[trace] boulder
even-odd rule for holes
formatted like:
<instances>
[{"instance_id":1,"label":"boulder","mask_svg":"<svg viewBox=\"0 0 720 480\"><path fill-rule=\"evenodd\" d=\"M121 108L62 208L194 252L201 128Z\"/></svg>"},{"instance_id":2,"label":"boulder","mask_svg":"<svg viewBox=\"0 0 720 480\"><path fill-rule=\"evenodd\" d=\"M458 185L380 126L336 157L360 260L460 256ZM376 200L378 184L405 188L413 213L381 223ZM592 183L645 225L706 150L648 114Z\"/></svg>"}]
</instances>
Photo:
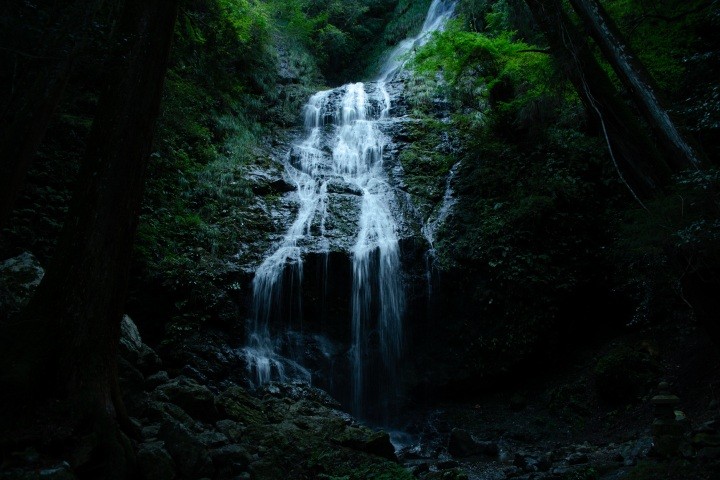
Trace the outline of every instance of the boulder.
<instances>
[{"instance_id":1,"label":"boulder","mask_svg":"<svg viewBox=\"0 0 720 480\"><path fill-rule=\"evenodd\" d=\"M0 263L0 317L8 317L16 314L25 304L41 281L44 275L44 271L37 259L30 253L26 252L18 256L11 258Z\"/></svg>"},{"instance_id":2,"label":"boulder","mask_svg":"<svg viewBox=\"0 0 720 480\"><path fill-rule=\"evenodd\" d=\"M352 437L346 438L339 443L344 446L356 450L375 455L395 461L396 459L395 450L390 440L389 434L385 432L371 432L368 434L362 430L358 429L348 429L348 433L353 430L357 430L358 435Z\"/></svg>"},{"instance_id":3,"label":"boulder","mask_svg":"<svg viewBox=\"0 0 720 480\"><path fill-rule=\"evenodd\" d=\"M129 316L124 315L121 321L121 332L119 348L119 355L145 374L156 372L161 363L159 356L148 346L142 342L140 333L136 325Z\"/></svg>"},{"instance_id":4,"label":"boulder","mask_svg":"<svg viewBox=\"0 0 720 480\"><path fill-rule=\"evenodd\" d=\"M250 395L242 388L237 386L233 386L221 393L218 397L216 403L219 412L223 418L227 418L246 425L253 424L258 424L263 422L263 417L262 408L258 400Z\"/></svg>"},{"instance_id":5,"label":"boulder","mask_svg":"<svg viewBox=\"0 0 720 480\"><path fill-rule=\"evenodd\" d=\"M218 411L215 405L215 397L211 391L206 387L186 377L180 376L165 384L157 388L157 391L163 394L167 397L168 401L178 406L194 419L213 423L219 419Z\"/></svg>"}]
</instances>

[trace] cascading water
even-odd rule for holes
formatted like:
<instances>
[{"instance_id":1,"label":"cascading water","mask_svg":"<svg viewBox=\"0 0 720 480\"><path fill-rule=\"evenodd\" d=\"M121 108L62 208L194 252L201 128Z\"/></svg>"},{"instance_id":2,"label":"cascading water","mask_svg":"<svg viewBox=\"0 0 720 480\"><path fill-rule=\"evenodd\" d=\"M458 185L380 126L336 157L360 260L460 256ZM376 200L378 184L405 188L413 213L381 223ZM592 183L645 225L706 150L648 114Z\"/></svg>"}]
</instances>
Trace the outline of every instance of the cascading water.
<instances>
[{"instance_id":1,"label":"cascading water","mask_svg":"<svg viewBox=\"0 0 720 480\"><path fill-rule=\"evenodd\" d=\"M280 336L291 334L297 323L294 312L302 312L303 255L310 251L325 253L326 263L332 235L327 224L331 199L329 187L338 183L359 195L355 231L356 239L349 252L352 258L350 381L349 400L354 414L367 417L366 404L387 401L396 393L398 365L402 351L403 330L402 325L405 303L400 256L397 218L393 216L394 192L383 166L383 154L387 141L380 126L390 118L391 98L386 86L402 68L408 52L428 39L430 33L442 29L455 10L456 1L434 0L420 34L401 43L389 55L376 82L348 84L337 89L322 91L313 95L304 109L306 137L289 152L285 162L285 175L296 187L298 213L279 244L258 267L253 282L254 315L248 326L248 344L243 350L249 369L257 385L273 380L301 379L310 382L310 372L302 366L302 360L290 358L279 353ZM275 321L283 324L284 333L273 333L270 325ZM294 298L289 305L283 298Z\"/></svg>"},{"instance_id":2,"label":"cascading water","mask_svg":"<svg viewBox=\"0 0 720 480\"><path fill-rule=\"evenodd\" d=\"M460 165L458 161L451 169L446 180L445 190L442 202L435 216L429 218L422 227L421 231L429 246L426 256L426 273L428 292L428 298L432 297L432 281L433 265L436 259L437 254L434 243L437 230L446 220L450 214L456 202L452 185Z\"/></svg>"}]
</instances>

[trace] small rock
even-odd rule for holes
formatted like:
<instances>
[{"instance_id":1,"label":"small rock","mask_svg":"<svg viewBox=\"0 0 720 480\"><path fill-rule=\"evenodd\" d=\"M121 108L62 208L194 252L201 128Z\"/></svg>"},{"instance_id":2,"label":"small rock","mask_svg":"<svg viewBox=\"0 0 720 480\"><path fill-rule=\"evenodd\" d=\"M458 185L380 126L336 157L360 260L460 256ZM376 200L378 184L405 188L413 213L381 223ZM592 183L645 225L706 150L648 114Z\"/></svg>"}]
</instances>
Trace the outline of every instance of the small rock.
<instances>
[{"instance_id":1,"label":"small rock","mask_svg":"<svg viewBox=\"0 0 720 480\"><path fill-rule=\"evenodd\" d=\"M156 424L146 426L142 429L141 434L144 439L158 438L157 437L160 428L160 426Z\"/></svg>"},{"instance_id":2,"label":"small rock","mask_svg":"<svg viewBox=\"0 0 720 480\"><path fill-rule=\"evenodd\" d=\"M149 391L153 390L159 386L170 382L169 374L165 371L160 371L152 375L151 375L145 379L145 389Z\"/></svg>"},{"instance_id":3,"label":"small rock","mask_svg":"<svg viewBox=\"0 0 720 480\"><path fill-rule=\"evenodd\" d=\"M720 428L720 421L716 420L712 420L704 423L695 429L692 433L716 433Z\"/></svg>"},{"instance_id":4,"label":"small rock","mask_svg":"<svg viewBox=\"0 0 720 480\"><path fill-rule=\"evenodd\" d=\"M229 439L234 442L239 442L242 438L245 428L238 423L232 420L226 419L216 422L216 428L221 432Z\"/></svg>"},{"instance_id":5,"label":"small rock","mask_svg":"<svg viewBox=\"0 0 720 480\"><path fill-rule=\"evenodd\" d=\"M251 455L247 451L243 446L235 444L229 444L210 451L210 455L215 466L219 468L226 468L230 470L234 473L238 473L246 469L252 459Z\"/></svg>"},{"instance_id":6,"label":"small rock","mask_svg":"<svg viewBox=\"0 0 720 480\"><path fill-rule=\"evenodd\" d=\"M444 460L446 461L441 461L437 463L436 464L436 468L439 470L448 470L453 469L459 466L459 462L452 460Z\"/></svg>"},{"instance_id":7,"label":"small rock","mask_svg":"<svg viewBox=\"0 0 720 480\"><path fill-rule=\"evenodd\" d=\"M228 444L229 442L228 438L222 433L212 430L206 430L198 435L198 440L204 445L209 448L216 448Z\"/></svg>"},{"instance_id":8,"label":"small rock","mask_svg":"<svg viewBox=\"0 0 720 480\"><path fill-rule=\"evenodd\" d=\"M587 455L583 453L576 453L572 454L566 458L567 463L570 465L576 465L585 464L589 462L589 459Z\"/></svg>"},{"instance_id":9,"label":"small rock","mask_svg":"<svg viewBox=\"0 0 720 480\"><path fill-rule=\"evenodd\" d=\"M506 478L511 478L519 476L523 474L523 472L522 468L514 465L503 468L503 473Z\"/></svg>"},{"instance_id":10,"label":"small rock","mask_svg":"<svg viewBox=\"0 0 720 480\"><path fill-rule=\"evenodd\" d=\"M707 447L698 451L696 458L703 461L712 461L720 459L720 447Z\"/></svg>"},{"instance_id":11,"label":"small rock","mask_svg":"<svg viewBox=\"0 0 720 480\"><path fill-rule=\"evenodd\" d=\"M525 455L518 453L517 452L514 456L513 461L513 466L514 466L523 470L527 468L528 464L527 458Z\"/></svg>"}]
</instances>

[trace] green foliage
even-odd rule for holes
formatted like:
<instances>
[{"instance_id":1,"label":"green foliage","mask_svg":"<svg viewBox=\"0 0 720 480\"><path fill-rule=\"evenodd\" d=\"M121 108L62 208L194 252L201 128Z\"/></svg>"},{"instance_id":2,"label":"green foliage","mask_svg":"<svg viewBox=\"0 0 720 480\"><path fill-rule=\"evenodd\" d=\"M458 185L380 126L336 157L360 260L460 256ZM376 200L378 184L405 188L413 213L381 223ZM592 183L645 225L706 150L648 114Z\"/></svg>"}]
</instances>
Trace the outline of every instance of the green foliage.
<instances>
[{"instance_id":1,"label":"green foliage","mask_svg":"<svg viewBox=\"0 0 720 480\"><path fill-rule=\"evenodd\" d=\"M673 94L680 94L684 87L683 80L685 71L684 60L694 52L698 39L695 27L702 22L698 21L706 14L710 3L702 0L670 0L648 3L635 0L606 0L604 5L610 15L619 26L629 42L630 46L637 54L662 89Z\"/></svg>"},{"instance_id":2,"label":"green foliage","mask_svg":"<svg viewBox=\"0 0 720 480\"><path fill-rule=\"evenodd\" d=\"M449 95L459 109L470 109L481 110L488 101L494 109L494 120L509 127L536 125L543 121L544 107L553 108L551 97L556 96L553 67L549 56L535 52L532 46L512 39L512 34L506 33L493 37L461 30L458 23L437 36L421 50L413 61L416 71L428 78L441 72L450 87ZM504 128L500 127L495 130L502 134Z\"/></svg>"},{"instance_id":3,"label":"green foliage","mask_svg":"<svg viewBox=\"0 0 720 480\"><path fill-rule=\"evenodd\" d=\"M233 32L240 44L245 45L261 42L267 33L268 23L267 14L264 3L256 1L251 2L248 0L219 0L217 4L223 17L227 20L227 25Z\"/></svg>"},{"instance_id":4,"label":"green foliage","mask_svg":"<svg viewBox=\"0 0 720 480\"><path fill-rule=\"evenodd\" d=\"M377 39L381 37L398 1L396 0L353 0L349 1L331 0L322 0L318 1L302 0L283 1L273 0L269 2L280 27L290 32L312 52L324 76L332 83L342 83L359 77L369 63L367 59L372 58L367 52L376 45Z\"/></svg>"}]
</instances>

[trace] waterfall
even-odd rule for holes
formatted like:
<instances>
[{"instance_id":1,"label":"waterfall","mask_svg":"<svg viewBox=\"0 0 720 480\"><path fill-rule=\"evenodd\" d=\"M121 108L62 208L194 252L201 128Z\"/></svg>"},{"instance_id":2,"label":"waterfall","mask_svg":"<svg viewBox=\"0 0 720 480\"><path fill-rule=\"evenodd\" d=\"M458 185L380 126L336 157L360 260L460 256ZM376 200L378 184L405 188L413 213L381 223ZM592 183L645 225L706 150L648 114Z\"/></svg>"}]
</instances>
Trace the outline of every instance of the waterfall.
<instances>
[{"instance_id":1,"label":"waterfall","mask_svg":"<svg viewBox=\"0 0 720 480\"><path fill-rule=\"evenodd\" d=\"M436 259L435 236L438 228L443 224L450 214L456 202L452 185L458 170L460 166L460 162L456 162L451 169L446 179L445 190L442 201L435 217L429 217L422 227L421 231L429 246L426 256L426 275L428 291L428 298L432 297L432 278L433 266Z\"/></svg>"},{"instance_id":2,"label":"waterfall","mask_svg":"<svg viewBox=\"0 0 720 480\"><path fill-rule=\"evenodd\" d=\"M383 165L383 155L387 140L380 126L391 118L391 97L386 87L400 70L413 48L427 41L431 32L442 29L454 12L456 1L433 0L420 35L402 42L388 56L376 81L367 83L351 83L336 89L321 91L312 96L304 108L305 138L292 147L285 160L285 175L296 187L297 214L282 238L257 269L253 282L253 316L248 325L248 342L243 351L249 371L257 386L272 380L300 379L311 382L311 374L302 364L302 359L288 358L279 353L280 334L272 332L272 322L281 323L286 335L292 334L293 329L302 328L302 310L303 256L310 251L325 253L325 272L334 228L327 225L332 198L328 188L338 183L358 195L355 241L348 250L352 260L352 278L350 324L350 405L354 414L366 417L366 404L373 399L395 396L398 383L397 372L402 350L405 301L399 245L398 224L392 210L397 201ZM293 299L289 305L285 298Z\"/></svg>"}]
</instances>

